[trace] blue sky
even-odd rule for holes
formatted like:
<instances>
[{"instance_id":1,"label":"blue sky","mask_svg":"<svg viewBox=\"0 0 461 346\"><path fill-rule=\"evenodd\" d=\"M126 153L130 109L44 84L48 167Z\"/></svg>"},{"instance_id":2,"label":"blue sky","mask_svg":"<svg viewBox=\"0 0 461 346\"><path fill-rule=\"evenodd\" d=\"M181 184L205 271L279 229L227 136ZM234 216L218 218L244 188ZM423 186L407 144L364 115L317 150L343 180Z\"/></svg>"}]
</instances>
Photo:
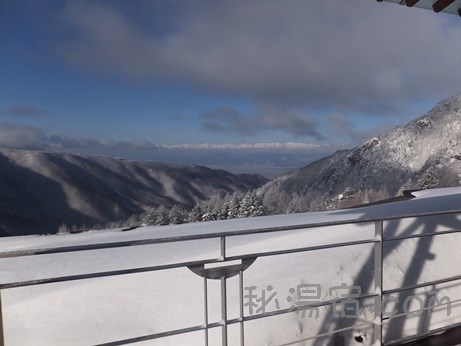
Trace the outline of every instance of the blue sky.
<instances>
[{"instance_id":1,"label":"blue sky","mask_svg":"<svg viewBox=\"0 0 461 346\"><path fill-rule=\"evenodd\" d=\"M295 142L323 145L351 146L398 124L403 124L427 111L439 100L461 92L461 21L458 17L368 0L297 1L239 0L158 1L154 0L106 1L3 0L0 5L0 144L12 148L52 148L78 152L82 148L95 153L102 148L153 150L157 144L168 144Z\"/></svg>"}]
</instances>

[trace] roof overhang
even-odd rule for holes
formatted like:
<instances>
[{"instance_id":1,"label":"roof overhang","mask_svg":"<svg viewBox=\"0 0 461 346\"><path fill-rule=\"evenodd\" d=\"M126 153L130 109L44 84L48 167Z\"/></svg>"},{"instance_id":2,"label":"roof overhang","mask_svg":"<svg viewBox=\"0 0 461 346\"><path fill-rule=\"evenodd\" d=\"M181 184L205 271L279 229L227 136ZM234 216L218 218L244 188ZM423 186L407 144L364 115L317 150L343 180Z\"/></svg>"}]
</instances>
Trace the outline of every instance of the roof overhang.
<instances>
[{"instance_id":1,"label":"roof overhang","mask_svg":"<svg viewBox=\"0 0 461 346\"><path fill-rule=\"evenodd\" d=\"M431 10L437 13L442 12L454 14L461 16L461 0L376 0L379 2L385 1L402 5L406 5L408 7L417 7Z\"/></svg>"}]
</instances>

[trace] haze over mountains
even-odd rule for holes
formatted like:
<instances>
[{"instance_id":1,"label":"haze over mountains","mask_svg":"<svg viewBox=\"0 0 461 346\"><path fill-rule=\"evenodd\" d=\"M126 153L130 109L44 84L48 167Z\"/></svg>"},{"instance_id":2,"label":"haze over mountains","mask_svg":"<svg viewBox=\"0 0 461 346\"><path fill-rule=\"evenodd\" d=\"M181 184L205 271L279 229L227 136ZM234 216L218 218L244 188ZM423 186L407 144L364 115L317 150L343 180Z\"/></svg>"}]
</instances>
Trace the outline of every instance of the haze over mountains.
<instances>
[{"instance_id":1,"label":"haze over mountains","mask_svg":"<svg viewBox=\"0 0 461 346\"><path fill-rule=\"evenodd\" d=\"M276 142L272 143L265 142L252 144L212 144L208 143L196 144L164 145L154 145L156 150L115 150L111 148L105 150L101 147L98 154L111 157L115 156L144 161L156 161L175 164L191 164L200 165L215 169L223 169L236 174L259 174L271 179L285 173L306 165L306 164L330 154L336 150L338 146L290 142L280 143ZM95 155L94 149L79 148L78 152L87 155ZM67 148L58 148L53 149L63 151Z\"/></svg>"},{"instance_id":2,"label":"haze over mountains","mask_svg":"<svg viewBox=\"0 0 461 346\"><path fill-rule=\"evenodd\" d=\"M281 176L268 183L260 189L266 207L273 213L341 208L397 196L407 189L422 189L440 187L459 186L461 178L461 94L440 102L429 112L404 126L398 127L376 138L370 139L361 145L351 150L342 150L299 169Z\"/></svg>"},{"instance_id":3,"label":"haze over mountains","mask_svg":"<svg viewBox=\"0 0 461 346\"><path fill-rule=\"evenodd\" d=\"M214 170L199 166L183 166L149 162L139 162L101 157L90 157L68 154L51 153L39 151L22 151L2 149L0 153L0 233L4 235L56 232L62 223L79 227L105 223L117 220L124 220L135 214L140 214L147 208L160 205L170 206L177 204L187 207L192 207L198 202L220 193L245 192L261 185L268 180L258 175L235 175L222 170Z\"/></svg>"}]
</instances>

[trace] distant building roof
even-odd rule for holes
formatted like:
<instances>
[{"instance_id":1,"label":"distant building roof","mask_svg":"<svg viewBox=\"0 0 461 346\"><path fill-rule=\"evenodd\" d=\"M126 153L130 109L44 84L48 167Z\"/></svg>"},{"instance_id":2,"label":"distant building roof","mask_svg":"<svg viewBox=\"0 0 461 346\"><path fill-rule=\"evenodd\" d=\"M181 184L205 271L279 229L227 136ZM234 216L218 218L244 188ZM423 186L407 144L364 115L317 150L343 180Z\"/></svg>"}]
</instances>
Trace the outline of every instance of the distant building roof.
<instances>
[{"instance_id":1,"label":"distant building roof","mask_svg":"<svg viewBox=\"0 0 461 346\"><path fill-rule=\"evenodd\" d=\"M461 17L461 0L376 0L380 2L385 1L405 5L409 7L418 7L422 8L429 9L437 13L442 12L460 15Z\"/></svg>"}]
</instances>

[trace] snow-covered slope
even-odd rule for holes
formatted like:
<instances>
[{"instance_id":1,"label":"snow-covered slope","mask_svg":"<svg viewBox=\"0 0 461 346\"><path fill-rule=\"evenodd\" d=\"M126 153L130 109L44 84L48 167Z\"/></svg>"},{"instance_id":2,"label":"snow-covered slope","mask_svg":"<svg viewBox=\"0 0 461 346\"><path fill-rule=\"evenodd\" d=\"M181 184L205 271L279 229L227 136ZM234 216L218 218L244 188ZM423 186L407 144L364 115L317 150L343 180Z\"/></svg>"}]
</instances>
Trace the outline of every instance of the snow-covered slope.
<instances>
[{"instance_id":1,"label":"snow-covered slope","mask_svg":"<svg viewBox=\"0 0 461 346\"><path fill-rule=\"evenodd\" d=\"M2 298L6 345L86 345L108 342L203 324L203 280L185 268L174 269L2 290ZM236 234L243 230L256 230L271 227L301 227L297 230L228 237L226 244L228 256L368 239L374 239L374 224L364 221L379 218L395 218L459 210L461 205L461 188L417 192L413 200L354 209L291 215L284 215L159 227L146 227L128 232L112 230L63 235L0 238L1 251L17 251L39 249L55 246L66 246L159 238L177 240L177 236L197 236L207 234ZM309 284L318 285L318 299L323 301L339 297L341 292L333 289L343 284L359 287L362 294L374 292L373 277L373 243L307 252L261 257L244 273L244 288L255 287L254 293L261 299L262 291L277 295L266 305L266 311L275 311L292 306L298 288ZM0 259L0 283L120 269L124 269L215 258L219 256L220 244L215 238L190 241L18 258ZM384 290L427 282L461 274L455 263L461 262L461 254L458 250L461 234L455 233L434 237L385 242L384 249ZM373 319L371 299L365 299L362 312L357 319L346 319L324 308L320 309L318 318L294 312L288 314L247 322L245 326L246 345L280 345L295 342L333 329L354 326ZM419 333L448 324L461 322L461 306L456 300L461 299L461 287L459 280L394 295L401 303L411 296L418 295L425 304L433 297L448 297L452 303L450 312L442 306L430 315L423 313L387 321L384 326L386 339ZM461 218L454 214L440 216L424 216L390 220L384 223L384 238L461 229ZM371 345L371 327L355 327L352 333L297 343L303 345ZM142 345L204 345L203 331L185 335L138 343ZM209 281L209 302L210 322L220 321L219 282ZM229 319L238 317L238 278L231 278L227 284ZM310 228L302 225L359 220L360 224ZM235 325L229 328L230 345L238 345L239 327ZM220 345L220 328L209 331L211 344ZM411 306L416 312L420 308L415 297ZM247 305L245 315L252 315ZM392 304L385 310L394 310Z\"/></svg>"},{"instance_id":2,"label":"snow-covered slope","mask_svg":"<svg viewBox=\"0 0 461 346\"><path fill-rule=\"evenodd\" d=\"M170 165L152 162L139 162L103 157L86 157L77 155L31 151L23 151L0 149L0 234L24 234L57 232L59 226L63 223L80 227L85 224L91 226L99 223L104 224L110 221L124 220L134 214L140 214L145 208L154 206L180 204L190 206L216 193L243 192L261 185L268 180L258 175L234 175L228 172L192 165L188 166Z\"/></svg>"},{"instance_id":3,"label":"snow-covered slope","mask_svg":"<svg viewBox=\"0 0 461 346\"><path fill-rule=\"evenodd\" d=\"M419 189L439 187L459 186L461 178L461 94L440 102L426 114L402 127L398 127L376 138L372 138L360 146L349 151L341 151L298 170L283 175L266 184L261 190L264 196L265 203L272 211L283 212L290 209L295 211L307 204L306 210L318 210L355 205L396 196L406 189Z\"/></svg>"}]
</instances>

